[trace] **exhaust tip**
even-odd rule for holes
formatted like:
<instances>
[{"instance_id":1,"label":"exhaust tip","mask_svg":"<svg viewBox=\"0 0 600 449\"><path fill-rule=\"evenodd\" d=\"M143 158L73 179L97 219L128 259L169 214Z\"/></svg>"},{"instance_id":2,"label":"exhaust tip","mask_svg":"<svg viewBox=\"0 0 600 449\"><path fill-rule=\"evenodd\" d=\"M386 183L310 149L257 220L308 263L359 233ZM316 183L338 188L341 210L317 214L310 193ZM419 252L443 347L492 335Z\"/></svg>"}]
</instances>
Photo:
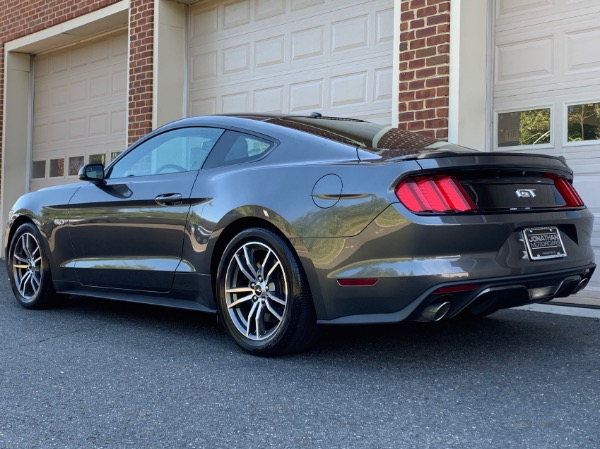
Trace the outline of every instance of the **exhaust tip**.
<instances>
[{"instance_id":1,"label":"exhaust tip","mask_svg":"<svg viewBox=\"0 0 600 449\"><path fill-rule=\"evenodd\" d=\"M585 288L588 284L590 279L589 277L586 277L582 279L573 291L572 294L578 293L579 292Z\"/></svg>"},{"instance_id":2,"label":"exhaust tip","mask_svg":"<svg viewBox=\"0 0 600 449\"><path fill-rule=\"evenodd\" d=\"M420 316L420 321L435 322L442 320L446 316L449 311L451 307L451 301L436 301L436 302L429 304L423 311Z\"/></svg>"}]
</instances>

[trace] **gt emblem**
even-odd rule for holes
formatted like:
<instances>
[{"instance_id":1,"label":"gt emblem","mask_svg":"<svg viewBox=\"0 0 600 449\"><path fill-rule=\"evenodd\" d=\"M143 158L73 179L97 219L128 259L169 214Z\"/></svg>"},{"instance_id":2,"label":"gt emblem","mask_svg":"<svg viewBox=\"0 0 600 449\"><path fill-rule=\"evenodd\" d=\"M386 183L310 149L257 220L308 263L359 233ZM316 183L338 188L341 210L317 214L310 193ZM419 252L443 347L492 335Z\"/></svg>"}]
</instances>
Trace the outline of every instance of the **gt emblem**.
<instances>
[{"instance_id":1,"label":"gt emblem","mask_svg":"<svg viewBox=\"0 0 600 449\"><path fill-rule=\"evenodd\" d=\"M519 198L532 198L536 197L535 189L519 189L515 191L516 196Z\"/></svg>"}]
</instances>

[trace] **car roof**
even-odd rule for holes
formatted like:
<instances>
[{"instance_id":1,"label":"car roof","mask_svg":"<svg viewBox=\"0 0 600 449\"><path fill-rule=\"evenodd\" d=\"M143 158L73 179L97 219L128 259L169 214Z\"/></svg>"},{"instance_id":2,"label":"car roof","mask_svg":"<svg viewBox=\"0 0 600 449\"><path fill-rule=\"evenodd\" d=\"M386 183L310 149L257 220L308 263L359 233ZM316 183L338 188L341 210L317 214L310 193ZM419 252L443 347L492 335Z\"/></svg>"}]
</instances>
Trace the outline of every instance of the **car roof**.
<instances>
[{"instance_id":1,"label":"car roof","mask_svg":"<svg viewBox=\"0 0 600 449\"><path fill-rule=\"evenodd\" d=\"M319 113L315 112L305 115L254 113L240 113L190 117L173 123L178 124L196 125L212 123L216 125L220 121L225 125L237 126L246 125L255 130L263 124L276 125L281 129L292 130L337 142L356 148L369 149L401 149L403 153L410 153L427 147L440 141L434 138L390 126L353 118L323 116ZM252 126L253 122L257 126Z\"/></svg>"}]
</instances>

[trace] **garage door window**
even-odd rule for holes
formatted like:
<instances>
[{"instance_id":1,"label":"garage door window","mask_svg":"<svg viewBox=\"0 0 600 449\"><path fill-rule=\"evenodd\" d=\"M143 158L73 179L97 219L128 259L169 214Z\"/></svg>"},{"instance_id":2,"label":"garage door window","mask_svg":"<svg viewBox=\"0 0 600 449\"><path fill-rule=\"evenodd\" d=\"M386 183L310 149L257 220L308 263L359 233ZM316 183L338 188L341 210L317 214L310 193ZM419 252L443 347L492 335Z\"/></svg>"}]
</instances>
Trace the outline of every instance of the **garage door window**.
<instances>
[{"instance_id":1,"label":"garage door window","mask_svg":"<svg viewBox=\"0 0 600 449\"><path fill-rule=\"evenodd\" d=\"M64 175L64 158L59 158L61 159L51 159L50 162L50 172L49 174L50 178L63 177Z\"/></svg>"},{"instance_id":2,"label":"garage door window","mask_svg":"<svg viewBox=\"0 0 600 449\"><path fill-rule=\"evenodd\" d=\"M100 164L105 165L105 158L106 160L105 154L91 154L93 155L89 155L88 162L90 164Z\"/></svg>"},{"instance_id":3,"label":"garage door window","mask_svg":"<svg viewBox=\"0 0 600 449\"><path fill-rule=\"evenodd\" d=\"M77 156L73 157L69 157L69 164L68 175L71 176L77 176L81 167L83 167L84 163L84 156Z\"/></svg>"},{"instance_id":4,"label":"garage door window","mask_svg":"<svg viewBox=\"0 0 600 449\"><path fill-rule=\"evenodd\" d=\"M580 104L568 106L568 142L591 141L600 140L600 103L590 103L586 104Z\"/></svg>"},{"instance_id":5,"label":"garage door window","mask_svg":"<svg viewBox=\"0 0 600 449\"><path fill-rule=\"evenodd\" d=\"M45 175L46 169L46 162L47 161L44 160L40 161L33 161L32 166L32 178L35 179L41 179L45 178L46 174Z\"/></svg>"},{"instance_id":6,"label":"garage door window","mask_svg":"<svg viewBox=\"0 0 600 449\"><path fill-rule=\"evenodd\" d=\"M551 143L551 108L541 108L503 113L498 113L498 147L523 146L549 144Z\"/></svg>"}]
</instances>

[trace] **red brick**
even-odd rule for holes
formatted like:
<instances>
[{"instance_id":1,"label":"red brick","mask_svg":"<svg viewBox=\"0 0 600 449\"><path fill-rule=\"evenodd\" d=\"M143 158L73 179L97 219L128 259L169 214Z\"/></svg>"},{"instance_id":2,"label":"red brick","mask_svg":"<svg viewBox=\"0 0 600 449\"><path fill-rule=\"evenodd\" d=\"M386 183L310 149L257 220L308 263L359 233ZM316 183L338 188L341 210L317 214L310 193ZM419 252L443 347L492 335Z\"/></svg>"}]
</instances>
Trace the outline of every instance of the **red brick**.
<instances>
[{"instance_id":1,"label":"red brick","mask_svg":"<svg viewBox=\"0 0 600 449\"><path fill-rule=\"evenodd\" d=\"M415 94L415 98L418 99L423 99L432 98L436 96L436 89L421 89L423 90L416 91Z\"/></svg>"},{"instance_id":2,"label":"red brick","mask_svg":"<svg viewBox=\"0 0 600 449\"><path fill-rule=\"evenodd\" d=\"M407 106L408 110L414 111L423 109L424 103L423 101L410 101Z\"/></svg>"},{"instance_id":3,"label":"red brick","mask_svg":"<svg viewBox=\"0 0 600 449\"><path fill-rule=\"evenodd\" d=\"M449 109L446 107L441 107L436 110L436 116L439 118L447 118L448 116Z\"/></svg>"},{"instance_id":4,"label":"red brick","mask_svg":"<svg viewBox=\"0 0 600 449\"><path fill-rule=\"evenodd\" d=\"M416 15L417 18L426 17L435 15L438 11L437 6L431 6L429 7L425 7L417 10Z\"/></svg>"},{"instance_id":5,"label":"red brick","mask_svg":"<svg viewBox=\"0 0 600 449\"><path fill-rule=\"evenodd\" d=\"M411 0L410 3L410 9L413 10L424 7L426 4L426 0ZM402 0L405 2L407 2L407 0Z\"/></svg>"},{"instance_id":6,"label":"red brick","mask_svg":"<svg viewBox=\"0 0 600 449\"><path fill-rule=\"evenodd\" d=\"M407 90L411 90L416 91L424 88L425 86L425 80L418 80L410 82Z\"/></svg>"},{"instance_id":7,"label":"red brick","mask_svg":"<svg viewBox=\"0 0 600 449\"><path fill-rule=\"evenodd\" d=\"M426 59L426 65L430 67L449 63L449 56L447 55L440 55L432 57Z\"/></svg>"},{"instance_id":8,"label":"red brick","mask_svg":"<svg viewBox=\"0 0 600 449\"><path fill-rule=\"evenodd\" d=\"M415 60L409 61L409 67L412 71L412 69L417 69L425 67L425 59L419 59Z\"/></svg>"},{"instance_id":9,"label":"red brick","mask_svg":"<svg viewBox=\"0 0 600 449\"><path fill-rule=\"evenodd\" d=\"M416 51L415 56L418 58L427 58L425 57L433 56L437 54L437 49L434 47L425 47L427 48L420 49Z\"/></svg>"},{"instance_id":10,"label":"red brick","mask_svg":"<svg viewBox=\"0 0 600 449\"><path fill-rule=\"evenodd\" d=\"M416 131L423 130L425 127L425 123L422 121L410 121L412 122L408 122L408 127L407 125L408 130L412 131Z\"/></svg>"},{"instance_id":11,"label":"red brick","mask_svg":"<svg viewBox=\"0 0 600 449\"><path fill-rule=\"evenodd\" d=\"M437 26L437 30L438 34L450 33L450 25L449 23L447 24L442 24Z\"/></svg>"},{"instance_id":12,"label":"red brick","mask_svg":"<svg viewBox=\"0 0 600 449\"><path fill-rule=\"evenodd\" d=\"M448 130L446 126L445 128L437 129L435 132L435 138L443 140L448 138Z\"/></svg>"},{"instance_id":13,"label":"red brick","mask_svg":"<svg viewBox=\"0 0 600 449\"><path fill-rule=\"evenodd\" d=\"M409 45L410 49L413 50L424 48L426 45L426 39L422 38L424 39L416 39L411 41Z\"/></svg>"},{"instance_id":14,"label":"red brick","mask_svg":"<svg viewBox=\"0 0 600 449\"><path fill-rule=\"evenodd\" d=\"M438 5L438 11L439 13L450 12L450 1L446 1Z\"/></svg>"},{"instance_id":15,"label":"red brick","mask_svg":"<svg viewBox=\"0 0 600 449\"><path fill-rule=\"evenodd\" d=\"M416 38L425 38L430 37L435 35L438 29L434 26L431 27L424 28L422 29L416 30Z\"/></svg>"},{"instance_id":16,"label":"red brick","mask_svg":"<svg viewBox=\"0 0 600 449\"><path fill-rule=\"evenodd\" d=\"M399 120L404 122L408 122L413 121L415 117L415 113L413 112L405 112L400 114L399 115Z\"/></svg>"},{"instance_id":17,"label":"red brick","mask_svg":"<svg viewBox=\"0 0 600 449\"><path fill-rule=\"evenodd\" d=\"M429 137L434 138L436 138L436 134L437 130L421 130L423 131L419 131L419 134Z\"/></svg>"},{"instance_id":18,"label":"red brick","mask_svg":"<svg viewBox=\"0 0 600 449\"><path fill-rule=\"evenodd\" d=\"M448 99L446 98L432 98L434 99L429 99L425 101L425 107L428 108L432 108L447 107L448 105Z\"/></svg>"},{"instance_id":19,"label":"red brick","mask_svg":"<svg viewBox=\"0 0 600 449\"><path fill-rule=\"evenodd\" d=\"M436 110L432 109L423 109L425 110L416 111L414 114L415 119L418 120L424 120L435 119L436 117ZM426 120L426 124L427 126L427 122Z\"/></svg>"},{"instance_id":20,"label":"red brick","mask_svg":"<svg viewBox=\"0 0 600 449\"><path fill-rule=\"evenodd\" d=\"M447 123L448 124L446 119L432 119L430 120L426 120L425 123L425 127L431 129L437 129L445 127L447 127Z\"/></svg>"},{"instance_id":21,"label":"red brick","mask_svg":"<svg viewBox=\"0 0 600 449\"><path fill-rule=\"evenodd\" d=\"M427 38L426 45L429 46L434 46L444 44L448 44L449 42L449 35L447 34L437 34L437 35Z\"/></svg>"},{"instance_id":22,"label":"red brick","mask_svg":"<svg viewBox=\"0 0 600 449\"><path fill-rule=\"evenodd\" d=\"M400 80L403 81L407 81L411 80L415 78L415 73L416 72L412 71L405 70L400 73ZM408 67L408 62L407 65Z\"/></svg>"},{"instance_id":23,"label":"red brick","mask_svg":"<svg viewBox=\"0 0 600 449\"><path fill-rule=\"evenodd\" d=\"M418 19L416 20L412 20L410 23L410 28L413 29L421 28L425 26L425 20L423 19Z\"/></svg>"},{"instance_id":24,"label":"red brick","mask_svg":"<svg viewBox=\"0 0 600 449\"><path fill-rule=\"evenodd\" d=\"M440 86L446 87L449 85L449 81L448 77L437 77L435 78L431 78L426 80L426 86L429 87L442 87Z\"/></svg>"},{"instance_id":25,"label":"red brick","mask_svg":"<svg viewBox=\"0 0 600 449\"><path fill-rule=\"evenodd\" d=\"M426 68L416 71L416 77L419 78L429 78L436 75L438 73L437 72L436 68L432 67L433 68Z\"/></svg>"},{"instance_id":26,"label":"red brick","mask_svg":"<svg viewBox=\"0 0 600 449\"><path fill-rule=\"evenodd\" d=\"M446 24L450 22L450 15L446 13L444 14L438 14L427 18L427 25L429 26L431 25Z\"/></svg>"},{"instance_id":27,"label":"red brick","mask_svg":"<svg viewBox=\"0 0 600 449\"><path fill-rule=\"evenodd\" d=\"M423 132L431 136L447 136L449 61L450 0L401 0L401 18L400 77L401 89L400 98L402 114L399 121L399 128ZM414 116L407 114L413 112Z\"/></svg>"}]
</instances>

